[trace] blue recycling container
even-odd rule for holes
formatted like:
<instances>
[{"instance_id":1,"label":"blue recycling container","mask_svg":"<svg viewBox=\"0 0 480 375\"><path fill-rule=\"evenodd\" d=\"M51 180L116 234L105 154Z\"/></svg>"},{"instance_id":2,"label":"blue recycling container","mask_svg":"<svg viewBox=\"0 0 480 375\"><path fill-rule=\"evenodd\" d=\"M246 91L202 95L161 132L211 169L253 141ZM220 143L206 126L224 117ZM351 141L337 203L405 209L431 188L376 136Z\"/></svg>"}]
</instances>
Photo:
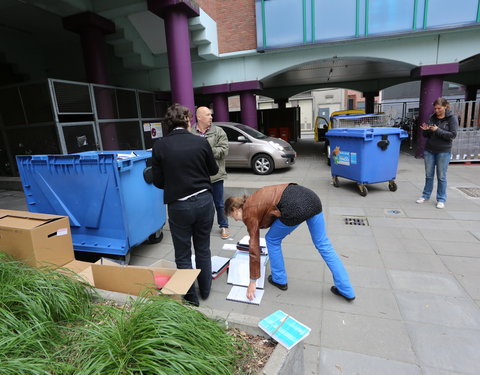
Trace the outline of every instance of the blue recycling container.
<instances>
[{"instance_id":1,"label":"blue recycling container","mask_svg":"<svg viewBox=\"0 0 480 375\"><path fill-rule=\"evenodd\" d=\"M376 127L372 128L362 127L353 127L351 128L338 128L329 130L326 134L327 139L329 140L331 152L331 172L334 186L338 187L338 177L346 178L357 182L359 189L361 195L366 196L368 191L365 185L370 184L389 181L389 190L396 191L397 187L395 181L398 165L401 140L408 136L407 132L398 128L386 127Z\"/></svg>"},{"instance_id":2,"label":"blue recycling container","mask_svg":"<svg viewBox=\"0 0 480 375\"><path fill-rule=\"evenodd\" d=\"M17 163L29 211L34 212L68 216L70 221L74 250L79 251L122 256L126 256L130 249L150 238L159 238L166 219L166 210L163 198L163 190L157 189L151 182L151 152L143 150L130 151L94 151L65 155L17 155Z\"/></svg>"}]
</instances>

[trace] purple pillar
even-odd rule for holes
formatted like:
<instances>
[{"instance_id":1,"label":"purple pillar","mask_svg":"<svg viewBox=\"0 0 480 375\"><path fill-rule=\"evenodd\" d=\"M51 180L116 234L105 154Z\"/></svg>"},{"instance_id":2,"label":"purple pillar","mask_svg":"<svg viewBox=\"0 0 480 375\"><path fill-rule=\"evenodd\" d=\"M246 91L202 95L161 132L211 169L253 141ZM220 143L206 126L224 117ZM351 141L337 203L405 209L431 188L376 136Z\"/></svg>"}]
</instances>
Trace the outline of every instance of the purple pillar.
<instances>
[{"instance_id":1,"label":"purple pillar","mask_svg":"<svg viewBox=\"0 0 480 375\"><path fill-rule=\"evenodd\" d=\"M417 145L415 157L422 158L423 156L426 140L423 136L422 131L419 126L423 123L426 123L433 112L433 102L438 98L442 96L442 91L444 75L449 74L454 74L459 72L459 63L448 63L450 64L427 65L418 67L412 70L411 75L412 79L421 79L419 117L417 123Z\"/></svg>"},{"instance_id":2,"label":"purple pillar","mask_svg":"<svg viewBox=\"0 0 480 375\"><path fill-rule=\"evenodd\" d=\"M175 8L170 8L164 15L166 37L170 76L170 84L172 92L172 101L187 107L195 114L192 71L191 65L190 44L188 24L188 16L183 12Z\"/></svg>"},{"instance_id":3,"label":"purple pillar","mask_svg":"<svg viewBox=\"0 0 480 375\"><path fill-rule=\"evenodd\" d=\"M229 117L228 98L226 94L218 93L213 96L213 113L214 121L221 122L227 122L229 121Z\"/></svg>"},{"instance_id":4,"label":"purple pillar","mask_svg":"<svg viewBox=\"0 0 480 375\"><path fill-rule=\"evenodd\" d=\"M250 91L241 91L240 94L241 116L241 121L242 123L251 127L258 130L257 120L256 99L254 94Z\"/></svg>"},{"instance_id":5,"label":"purple pillar","mask_svg":"<svg viewBox=\"0 0 480 375\"><path fill-rule=\"evenodd\" d=\"M78 33L80 35L87 81L91 83L107 85L108 83L106 45L104 35L114 33L115 31L115 26L113 22L96 14L89 12L78 14L63 18L63 25L65 29ZM119 150L116 128L114 121L115 116L109 89L98 88L95 92L95 102L97 110L97 115L99 119L112 119L112 123L102 123L99 125L100 129L102 145L105 150Z\"/></svg>"},{"instance_id":6,"label":"purple pillar","mask_svg":"<svg viewBox=\"0 0 480 375\"><path fill-rule=\"evenodd\" d=\"M417 125L417 145L415 157L419 158L423 158L423 154L425 146L426 140L423 136L423 133L419 126L423 123L427 123L433 111L433 102L438 98L442 96L443 78L442 76L426 76L421 79L420 96L419 117Z\"/></svg>"}]
</instances>

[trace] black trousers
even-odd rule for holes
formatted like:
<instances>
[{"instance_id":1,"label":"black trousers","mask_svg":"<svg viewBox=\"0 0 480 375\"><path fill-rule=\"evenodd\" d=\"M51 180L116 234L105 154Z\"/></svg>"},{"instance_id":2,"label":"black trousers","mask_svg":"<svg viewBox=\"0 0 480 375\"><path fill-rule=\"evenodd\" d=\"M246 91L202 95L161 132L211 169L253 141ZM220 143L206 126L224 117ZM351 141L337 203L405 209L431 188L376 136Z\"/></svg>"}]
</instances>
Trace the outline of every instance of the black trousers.
<instances>
[{"instance_id":1,"label":"black trousers","mask_svg":"<svg viewBox=\"0 0 480 375\"><path fill-rule=\"evenodd\" d=\"M210 235L213 223L214 215L214 206L211 192L207 191L184 201L176 201L168 205L168 212L170 229L175 252L175 261L178 269L192 269L191 257L192 251L191 247L193 238L193 244L195 255L196 268L201 270L197 279L201 297L205 299L209 295L212 281L211 266ZM192 302L198 300L193 284L185 298Z\"/></svg>"}]
</instances>

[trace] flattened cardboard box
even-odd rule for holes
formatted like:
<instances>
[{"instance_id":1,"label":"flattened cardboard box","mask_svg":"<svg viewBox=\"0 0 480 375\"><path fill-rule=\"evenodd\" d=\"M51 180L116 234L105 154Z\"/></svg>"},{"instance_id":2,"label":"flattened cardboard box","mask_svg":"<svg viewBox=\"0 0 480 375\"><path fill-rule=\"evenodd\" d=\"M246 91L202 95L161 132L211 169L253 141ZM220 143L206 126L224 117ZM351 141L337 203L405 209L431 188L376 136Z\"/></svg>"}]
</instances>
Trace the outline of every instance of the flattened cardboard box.
<instances>
[{"instance_id":1,"label":"flattened cardboard box","mask_svg":"<svg viewBox=\"0 0 480 375\"><path fill-rule=\"evenodd\" d=\"M133 295L139 295L147 288L155 287L155 275L168 276L169 280L162 288L160 293L173 297L185 295L201 271L197 269L177 269L174 263L162 260L149 267L137 266L128 266L120 265L114 262L103 262L103 264L92 264L92 271L95 288L108 290Z\"/></svg>"},{"instance_id":2,"label":"flattened cardboard box","mask_svg":"<svg viewBox=\"0 0 480 375\"><path fill-rule=\"evenodd\" d=\"M93 281L90 268L90 263L75 260L68 217L55 215L34 213L25 211L5 210L0 210L0 251L8 254L16 259L21 260L27 264L34 267L51 266L57 266L69 269L78 274L92 285Z\"/></svg>"}]
</instances>

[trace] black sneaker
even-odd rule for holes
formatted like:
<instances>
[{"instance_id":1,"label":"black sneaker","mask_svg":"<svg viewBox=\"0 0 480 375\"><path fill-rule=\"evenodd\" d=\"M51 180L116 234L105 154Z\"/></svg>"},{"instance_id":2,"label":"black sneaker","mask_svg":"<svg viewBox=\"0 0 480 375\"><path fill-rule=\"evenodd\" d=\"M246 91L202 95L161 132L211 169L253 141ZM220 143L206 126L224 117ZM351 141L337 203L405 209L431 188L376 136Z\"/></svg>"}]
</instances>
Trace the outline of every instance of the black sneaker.
<instances>
[{"instance_id":1,"label":"black sneaker","mask_svg":"<svg viewBox=\"0 0 480 375\"><path fill-rule=\"evenodd\" d=\"M268 282L278 288L283 291L286 291L288 288L288 283L286 284L280 284L273 281L272 276L273 275L269 275L268 278Z\"/></svg>"},{"instance_id":2,"label":"black sneaker","mask_svg":"<svg viewBox=\"0 0 480 375\"><path fill-rule=\"evenodd\" d=\"M354 297L350 298L345 296L339 292L339 291L336 286L332 286L330 290L331 290L332 293L338 296L342 297L348 301L350 302L354 300L356 298Z\"/></svg>"}]
</instances>

